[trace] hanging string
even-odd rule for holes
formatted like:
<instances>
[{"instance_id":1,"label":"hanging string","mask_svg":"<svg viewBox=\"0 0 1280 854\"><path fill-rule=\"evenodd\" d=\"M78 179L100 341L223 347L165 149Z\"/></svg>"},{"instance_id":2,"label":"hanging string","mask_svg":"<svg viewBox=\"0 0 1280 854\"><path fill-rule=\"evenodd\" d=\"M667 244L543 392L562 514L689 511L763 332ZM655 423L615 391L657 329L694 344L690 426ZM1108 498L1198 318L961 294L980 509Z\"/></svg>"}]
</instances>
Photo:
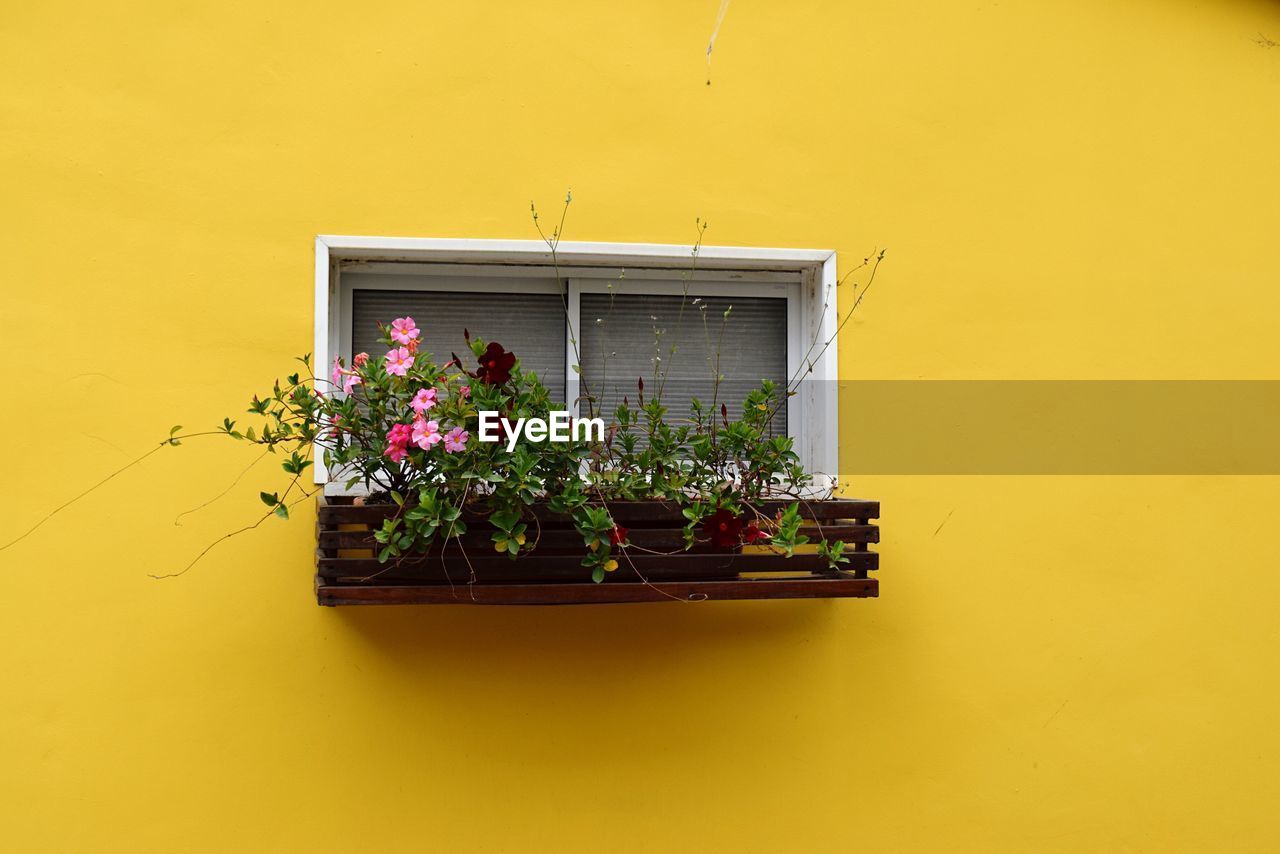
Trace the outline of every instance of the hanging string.
<instances>
[{"instance_id":1,"label":"hanging string","mask_svg":"<svg viewBox=\"0 0 1280 854\"><path fill-rule=\"evenodd\" d=\"M706 53L707 59L707 77L706 84L711 86L711 77L710 75L712 54L715 42L724 19L731 1L732 0L721 0L712 34L711 34Z\"/></svg>"}]
</instances>

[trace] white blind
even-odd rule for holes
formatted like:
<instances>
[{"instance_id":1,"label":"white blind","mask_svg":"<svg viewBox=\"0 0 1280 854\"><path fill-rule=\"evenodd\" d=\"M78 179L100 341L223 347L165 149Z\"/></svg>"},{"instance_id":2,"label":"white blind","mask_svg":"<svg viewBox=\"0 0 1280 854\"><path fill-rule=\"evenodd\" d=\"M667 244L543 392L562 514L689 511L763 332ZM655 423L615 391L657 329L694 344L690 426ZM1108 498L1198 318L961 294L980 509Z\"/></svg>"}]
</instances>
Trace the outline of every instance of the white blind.
<instances>
[{"instance_id":1,"label":"white blind","mask_svg":"<svg viewBox=\"0 0 1280 854\"><path fill-rule=\"evenodd\" d=\"M787 382L787 300L763 297L684 297L676 295L611 294L583 293L580 298L581 316L580 354L584 387L597 401L595 410L609 416L625 394L634 406L638 403L637 378L644 377L646 397L655 394L655 356L660 357L665 378L662 400L673 418L688 418L690 398L697 396L707 410L726 404L731 418L739 417L743 398L766 378L774 381L781 396ZM786 403L784 399L771 426L776 434L786 433ZM719 373L725 377L716 390L717 352ZM732 305L727 321L723 313Z\"/></svg>"},{"instance_id":2,"label":"white blind","mask_svg":"<svg viewBox=\"0 0 1280 854\"><path fill-rule=\"evenodd\" d=\"M420 348L432 354L434 361L442 365L454 352L462 359L467 370L473 370L477 363L464 339L463 330L490 342L497 341L518 357L525 372L534 372L550 392L553 402L563 402L565 394L566 327L564 303L560 295L537 293L501 293L366 289L353 290L352 353L367 352L373 357L382 358L387 348L378 342L378 323L389 324L394 318L411 316L422 331Z\"/></svg>"}]
</instances>

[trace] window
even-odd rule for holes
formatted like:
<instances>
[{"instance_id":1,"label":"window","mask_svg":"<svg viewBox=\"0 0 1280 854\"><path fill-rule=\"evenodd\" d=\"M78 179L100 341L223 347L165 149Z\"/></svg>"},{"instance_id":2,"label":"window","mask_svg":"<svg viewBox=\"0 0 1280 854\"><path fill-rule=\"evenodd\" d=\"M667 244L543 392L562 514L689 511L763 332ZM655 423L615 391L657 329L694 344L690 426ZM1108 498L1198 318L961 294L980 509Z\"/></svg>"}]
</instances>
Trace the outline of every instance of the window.
<instances>
[{"instance_id":1,"label":"window","mask_svg":"<svg viewBox=\"0 0 1280 854\"><path fill-rule=\"evenodd\" d=\"M376 322L411 314L424 331L423 346L443 362L451 352L470 360L462 329L501 343L520 357L524 370L536 372L555 400L608 414L625 395L635 402L639 377L653 394L655 354L662 362L664 400L680 415L694 396L715 412L723 402L732 417L738 415L743 397L767 378L775 383L781 400L773 429L795 436L797 453L812 472L836 475L836 346L823 347L835 332L835 254L822 251L703 247L691 275L691 247L632 244L560 243L555 265L544 243L528 241L423 240L391 238L323 237L317 239L316 365L363 351L380 355ZM317 483L327 478L322 461L317 461Z\"/></svg>"},{"instance_id":2,"label":"window","mask_svg":"<svg viewBox=\"0 0 1280 854\"><path fill-rule=\"evenodd\" d=\"M704 288L685 295L683 283L643 282L626 279L607 283L602 293L599 282L593 282L579 295L581 384L599 412L611 413L625 397L635 403L641 377L649 382L650 395L659 387L674 418L689 417L691 401L695 397L713 414L723 402L731 419L740 416L742 399L766 379L775 383L779 410L772 425L779 434L787 431L785 388L788 380L788 309L786 288L778 288L774 295L749 295L751 288L736 288L733 295L708 294Z\"/></svg>"}]
</instances>

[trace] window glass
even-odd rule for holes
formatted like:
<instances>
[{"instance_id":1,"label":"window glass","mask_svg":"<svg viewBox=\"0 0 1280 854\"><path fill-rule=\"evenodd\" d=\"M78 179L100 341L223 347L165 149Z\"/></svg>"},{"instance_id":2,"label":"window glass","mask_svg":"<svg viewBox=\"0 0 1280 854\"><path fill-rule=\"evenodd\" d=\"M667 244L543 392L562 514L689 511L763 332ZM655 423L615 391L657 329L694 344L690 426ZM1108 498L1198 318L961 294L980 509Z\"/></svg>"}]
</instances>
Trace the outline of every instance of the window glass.
<instances>
[{"instance_id":1,"label":"window glass","mask_svg":"<svg viewBox=\"0 0 1280 854\"><path fill-rule=\"evenodd\" d=\"M580 354L584 389L598 400L596 411L610 414L625 394L634 406L637 402L637 379L643 376L648 396L662 383L664 403L675 418L688 417L690 397L697 397L708 410L718 411L721 403L726 404L731 419L740 416L743 398L766 378L775 382L780 397L787 383L787 301L780 298L583 293L580 298L581 314ZM775 434L786 433L786 403L783 399L772 424ZM665 381L654 379L654 356L660 357ZM715 378L718 373L724 377L717 389Z\"/></svg>"},{"instance_id":2,"label":"window glass","mask_svg":"<svg viewBox=\"0 0 1280 854\"><path fill-rule=\"evenodd\" d=\"M475 360L464 339L463 328L486 341L497 341L519 358L523 371L534 372L549 390L553 401L564 402L566 379L566 330L564 300L560 295L546 293L489 293L485 292L363 289L352 291L352 353L367 352L376 358L385 355L386 347L378 342L378 322L387 323L398 317L412 316L422 331L421 348L431 353L435 361L442 364L456 352L468 370L475 368Z\"/></svg>"}]
</instances>

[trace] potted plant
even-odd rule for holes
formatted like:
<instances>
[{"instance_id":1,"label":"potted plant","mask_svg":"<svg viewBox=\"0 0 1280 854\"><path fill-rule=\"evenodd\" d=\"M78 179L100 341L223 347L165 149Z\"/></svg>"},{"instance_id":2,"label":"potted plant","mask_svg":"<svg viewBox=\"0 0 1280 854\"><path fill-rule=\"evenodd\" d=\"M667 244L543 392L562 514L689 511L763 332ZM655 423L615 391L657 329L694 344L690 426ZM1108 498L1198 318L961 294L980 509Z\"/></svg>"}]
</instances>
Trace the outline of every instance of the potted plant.
<instances>
[{"instance_id":1,"label":"potted plant","mask_svg":"<svg viewBox=\"0 0 1280 854\"><path fill-rule=\"evenodd\" d=\"M693 399L689 418L674 418L659 393L646 395L644 379L637 379L635 403L627 397L609 413L597 412L597 400L584 392L585 418L579 420L555 403L535 374L522 371L518 354L463 331L472 353L441 358L420 348L421 332L411 316L379 326L386 352L336 360L325 377L313 377L309 355L299 358L304 368L249 404L257 423L245 428L226 418L220 431L284 456L283 469L294 477L283 491L260 494L264 503L283 519L300 498L317 449L348 494L319 498L317 592L321 603L469 601L544 602L875 595L876 556L866 545L878 539L876 502L836 500L810 492L812 482L786 436L770 435L769 426L786 394L768 381L746 396L740 419Z\"/></svg>"}]
</instances>

